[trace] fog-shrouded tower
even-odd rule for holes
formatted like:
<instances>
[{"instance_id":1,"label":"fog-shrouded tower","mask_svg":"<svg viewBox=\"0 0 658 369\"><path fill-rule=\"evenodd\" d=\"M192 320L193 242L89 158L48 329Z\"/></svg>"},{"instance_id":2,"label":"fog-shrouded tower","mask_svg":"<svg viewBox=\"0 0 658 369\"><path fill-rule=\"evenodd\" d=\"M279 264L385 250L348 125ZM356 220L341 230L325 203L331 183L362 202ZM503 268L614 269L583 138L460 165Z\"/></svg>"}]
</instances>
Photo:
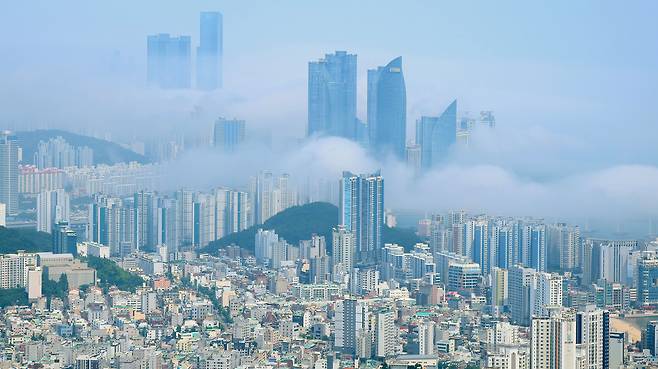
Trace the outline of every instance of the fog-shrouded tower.
<instances>
[{"instance_id":1,"label":"fog-shrouded tower","mask_svg":"<svg viewBox=\"0 0 658 369\"><path fill-rule=\"evenodd\" d=\"M356 100L356 75L357 55L349 54L345 51L337 51L333 54L328 54L321 60L309 62L308 73L308 124L307 135L312 136L317 134L343 137L353 140L357 138Z\"/></svg>"},{"instance_id":2,"label":"fog-shrouded tower","mask_svg":"<svg viewBox=\"0 0 658 369\"><path fill-rule=\"evenodd\" d=\"M151 86L167 89L179 89L190 88L191 82L191 41L190 36L185 36L173 37L169 34L163 34L151 35L147 37L147 82Z\"/></svg>"},{"instance_id":3,"label":"fog-shrouded tower","mask_svg":"<svg viewBox=\"0 0 658 369\"><path fill-rule=\"evenodd\" d=\"M223 81L222 75L223 71L223 18L221 12L200 12L200 41L197 52L196 87L202 90L213 90L222 87Z\"/></svg>"},{"instance_id":4,"label":"fog-shrouded tower","mask_svg":"<svg viewBox=\"0 0 658 369\"><path fill-rule=\"evenodd\" d=\"M369 142L373 151L380 155L389 153L393 153L397 158L401 159L405 158L406 133L406 91L404 78L402 70L402 57L396 57L385 66L374 69L368 70L367 115Z\"/></svg>"},{"instance_id":5,"label":"fog-shrouded tower","mask_svg":"<svg viewBox=\"0 0 658 369\"><path fill-rule=\"evenodd\" d=\"M226 152L234 152L245 139L245 127L246 125L244 120L232 119L227 119L220 117L215 121L213 134L214 138L213 140L214 146Z\"/></svg>"},{"instance_id":6,"label":"fog-shrouded tower","mask_svg":"<svg viewBox=\"0 0 658 369\"><path fill-rule=\"evenodd\" d=\"M0 203L6 204L6 211L7 215L18 215L18 147L17 142L8 130L0 132Z\"/></svg>"},{"instance_id":7,"label":"fog-shrouded tower","mask_svg":"<svg viewBox=\"0 0 658 369\"><path fill-rule=\"evenodd\" d=\"M416 144L421 145L421 165L423 169L430 168L444 160L448 154L449 148L456 143L457 111L457 102L456 100L451 103L439 117L432 117L422 116L416 123Z\"/></svg>"}]
</instances>

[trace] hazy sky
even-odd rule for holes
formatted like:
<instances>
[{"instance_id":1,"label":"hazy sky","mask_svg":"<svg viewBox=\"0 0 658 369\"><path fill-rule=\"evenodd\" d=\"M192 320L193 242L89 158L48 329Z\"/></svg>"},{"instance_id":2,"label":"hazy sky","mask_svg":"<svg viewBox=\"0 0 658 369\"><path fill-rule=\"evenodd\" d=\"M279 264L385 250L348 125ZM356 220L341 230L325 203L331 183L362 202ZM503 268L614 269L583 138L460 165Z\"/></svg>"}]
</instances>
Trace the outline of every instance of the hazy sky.
<instances>
[{"instance_id":1,"label":"hazy sky","mask_svg":"<svg viewBox=\"0 0 658 369\"><path fill-rule=\"evenodd\" d=\"M58 127L93 133L109 133L118 140L143 139L154 132L171 134L183 129L208 133L217 115L245 118L250 131L267 132L274 137L302 138L306 127L306 85L307 62L339 49L358 54L358 114L365 121L366 70L402 55L408 98L408 139L419 115L437 115L456 97L459 111L495 110L497 131L476 137L469 151L454 153L448 165L412 183L405 174L397 182L389 176L392 204L415 201L400 194L420 194L418 207L462 207L503 212L558 215L562 213L620 218L632 215L646 217L658 214L658 164L656 104L658 97L658 3L653 1L624 2L602 1L515 2L369 1L102 1L4 1L0 8L0 124L12 128ZM224 90L209 95L195 91L162 91L145 88L146 35L163 32L192 35L193 54L198 41L198 12L216 9L224 14ZM259 160L255 167L273 167L272 160L287 159L295 166L318 154L333 170L371 168L379 165L350 144L335 140L304 148L302 160L289 154ZM345 152L358 156L339 161L326 146L346 145Z\"/></svg>"},{"instance_id":2,"label":"hazy sky","mask_svg":"<svg viewBox=\"0 0 658 369\"><path fill-rule=\"evenodd\" d=\"M88 125L102 119L85 110L105 102L120 119L150 125L148 113L154 118L170 113L189 112L197 105L210 112L245 116L253 126L270 128L274 133L302 137L306 121L306 63L338 48L358 54L360 118L365 118L365 71L402 54L407 85L410 132L418 115L438 114L453 98L458 98L460 111L496 110L500 125L524 126L538 124L551 128L601 135L604 127L623 130L633 124L626 137L647 142L643 129L653 126L653 105L658 87L657 3L648 1L629 4L611 1L530 3L524 2L354 1L113 1L109 2L65 1L17 2L3 2L0 17L2 61L0 94L19 103L51 101L56 90L57 111L40 114L36 112L4 112L7 120L29 120L38 125L78 120L65 115L72 112ZM202 10L218 10L224 13L225 89L221 94L203 96L193 92L142 91L145 77L145 35L160 32L191 35L194 47L198 42L198 13ZM141 103L145 110L134 112Z\"/></svg>"}]
</instances>

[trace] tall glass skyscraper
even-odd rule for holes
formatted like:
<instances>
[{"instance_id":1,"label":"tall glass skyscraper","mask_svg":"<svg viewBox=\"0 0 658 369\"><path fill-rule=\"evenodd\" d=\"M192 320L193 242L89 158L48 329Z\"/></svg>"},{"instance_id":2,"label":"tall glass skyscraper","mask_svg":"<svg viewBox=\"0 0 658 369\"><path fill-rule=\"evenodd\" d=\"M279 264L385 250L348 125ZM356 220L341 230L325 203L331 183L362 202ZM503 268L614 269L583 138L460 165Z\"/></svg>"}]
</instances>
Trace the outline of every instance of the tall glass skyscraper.
<instances>
[{"instance_id":1,"label":"tall glass skyscraper","mask_svg":"<svg viewBox=\"0 0 658 369\"><path fill-rule=\"evenodd\" d=\"M416 143L421 146L421 166L425 169L429 168L441 162L447 156L449 148L456 143L457 111L457 102L455 99L439 117L432 117L422 116L416 123Z\"/></svg>"},{"instance_id":2,"label":"tall glass skyscraper","mask_svg":"<svg viewBox=\"0 0 658 369\"><path fill-rule=\"evenodd\" d=\"M343 51L337 51L333 54L327 54L324 59L309 62L308 77L308 123L307 136L318 134L344 137L353 140L357 137L356 103L356 72L357 56Z\"/></svg>"},{"instance_id":3,"label":"tall glass skyscraper","mask_svg":"<svg viewBox=\"0 0 658 369\"><path fill-rule=\"evenodd\" d=\"M369 175L356 175L349 172L344 172L340 184L340 196L339 200L340 210L339 224L343 226L354 235L357 262L362 265L373 264L378 261L382 247L382 233L384 214L384 180L379 172Z\"/></svg>"},{"instance_id":4,"label":"tall glass skyscraper","mask_svg":"<svg viewBox=\"0 0 658 369\"><path fill-rule=\"evenodd\" d=\"M221 117L216 120L214 127L214 146L222 149L227 152L233 152L245 139L245 120L227 119Z\"/></svg>"},{"instance_id":5,"label":"tall glass skyscraper","mask_svg":"<svg viewBox=\"0 0 658 369\"><path fill-rule=\"evenodd\" d=\"M223 51L223 21L222 14L218 12L200 12L200 42L197 51L196 85L198 89L207 90L213 90L222 87Z\"/></svg>"},{"instance_id":6,"label":"tall glass skyscraper","mask_svg":"<svg viewBox=\"0 0 658 369\"><path fill-rule=\"evenodd\" d=\"M8 215L18 215L18 147L17 142L8 130L0 133L0 203L6 204L6 211Z\"/></svg>"},{"instance_id":7,"label":"tall glass skyscraper","mask_svg":"<svg viewBox=\"0 0 658 369\"><path fill-rule=\"evenodd\" d=\"M376 153L381 154L392 152L400 159L405 158L406 132L406 91L402 67L402 58L398 57L390 62L386 66L368 70L368 91L367 110L369 143Z\"/></svg>"},{"instance_id":8,"label":"tall glass skyscraper","mask_svg":"<svg viewBox=\"0 0 658 369\"><path fill-rule=\"evenodd\" d=\"M168 89L185 88L189 88L191 84L191 41L189 36L185 36L173 37L168 34L159 34L147 36L147 81L149 85Z\"/></svg>"}]
</instances>

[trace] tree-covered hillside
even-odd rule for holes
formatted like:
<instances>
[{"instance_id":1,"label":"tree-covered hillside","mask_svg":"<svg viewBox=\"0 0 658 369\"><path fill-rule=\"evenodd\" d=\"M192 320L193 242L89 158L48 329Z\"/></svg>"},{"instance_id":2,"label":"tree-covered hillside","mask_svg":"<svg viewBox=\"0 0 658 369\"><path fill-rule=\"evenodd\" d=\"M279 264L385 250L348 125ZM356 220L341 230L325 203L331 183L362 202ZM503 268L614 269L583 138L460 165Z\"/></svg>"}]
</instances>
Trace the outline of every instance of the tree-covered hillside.
<instances>
[{"instance_id":1,"label":"tree-covered hillside","mask_svg":"<svg viewBox=\"0 0 658 369\"><path fill-rule=\"evenodd\" d=\"M28 252L40 252L51 251L52 247L52 241L50 233L38 232L32 229L12 228L7 228L0 226L0 254L14 253L18 250L24 250Z\"/></svg>"},{"instance_id":2,"label":"tree-covered hillside","mask_svg":"<svg viewBox=\"0 0 658 369\"><path fill-rule=\"evenodd\" d=\"M327 243L327 249L331 253L332 229L337 225L339 216L337 207L329 203L318 202L305 205L292 207L281 212L270 218L262 225L253 226L244 231L231 234L209 244L202 252L215 253L219 249L232 244L253 252L255 245L255 235L258 229L275 230L277 234L291 244L296 245L302 240L310 239L313 234L324 236ZM384 226L383 233L383 243L397 243L408 249L416 243L421 241L417 236L414 231L409 229L391 228Z\"/></svg>"}]
</instances>

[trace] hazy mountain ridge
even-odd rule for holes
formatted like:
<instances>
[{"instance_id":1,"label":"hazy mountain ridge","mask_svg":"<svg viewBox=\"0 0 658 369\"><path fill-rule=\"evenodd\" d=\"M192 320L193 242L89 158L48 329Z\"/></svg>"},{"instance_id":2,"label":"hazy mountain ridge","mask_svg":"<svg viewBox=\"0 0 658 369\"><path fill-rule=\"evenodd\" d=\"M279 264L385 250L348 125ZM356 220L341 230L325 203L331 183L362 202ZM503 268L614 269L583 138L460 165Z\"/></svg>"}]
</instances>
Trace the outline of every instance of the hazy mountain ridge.
<instances>
[{"instance_id":1,"label":"hazy mountain ridge","mask_svg":"<svg viewBox=\"0 0 658 369\"><path fill-rule=\"evenodd\" d=\"M74 146L86 146L91 148L94 153L94 164L114 164L124 162L133 162L145 163L150 162L145 156L125 148L116 143L88 136L81 135L61 130L36 130L32 131L21 131L14 133L19 141L19 145L23 150L23 154L24 162L32 164L34 155L38 147L39 141L47 141L52 138L60 136L70 144Z\"/></svg>"}]
</instances>

